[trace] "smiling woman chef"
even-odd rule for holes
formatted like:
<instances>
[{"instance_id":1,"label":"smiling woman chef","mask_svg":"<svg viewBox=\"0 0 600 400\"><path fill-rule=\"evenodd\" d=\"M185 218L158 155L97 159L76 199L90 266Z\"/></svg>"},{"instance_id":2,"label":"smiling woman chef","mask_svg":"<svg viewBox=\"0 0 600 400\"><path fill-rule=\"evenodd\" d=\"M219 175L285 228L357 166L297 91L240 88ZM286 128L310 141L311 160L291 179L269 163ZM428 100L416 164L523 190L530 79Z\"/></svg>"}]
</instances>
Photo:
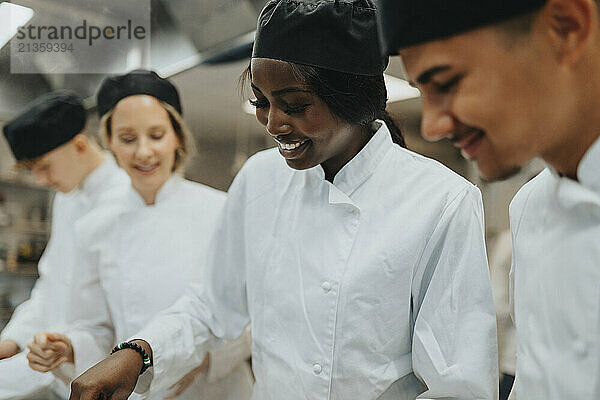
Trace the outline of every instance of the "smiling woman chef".
<instances>
[{"instance_id":1,"label":"smiling woman chef","mask_svg":"<svg viewBox=\"0 0 600 400\"><path fill-rule=\"evenodd\" d=\"M190 136L181 117L181 107L177 90L169 81L150 71L138 70L125 75L108 78L103 82L98 95L98 107L103 135L119 164L131 178L131 184L122 196L96 210L77 224L79 278L74 280L74 288L78 301L72 306L77 328L67 334L77 369L81 372L100 359L96 354L107 354L112 346L113 329L117 340L122 341L142 328L147 320L176 301L189 282L197 282L201 279L199 267L225 200L225 194L206 186L183 179L177 171L181 170L190 146ZM252 381L250 369L245 361L250 355L250 335L246 333L237 340L232 341L181 373L179 378L192 371L173 388L177 398L233 400L243 400L250 396ZM104 351L96 348L95 343L104 343Z\"/></svg>"},{"instance_id":2,"label":"smiling woman chef","mask_svg":"<svg viewBox=\"0 0 600 400\"><path fill-rule=\"evenodd\" d=\"M379 56L375 11L371 1L320 1L270 0L260 15L249 75L254 92L257 118L279 147L257 154L248 161L234 181L207 260L204 285L194 287L171 308L154 319L130 342L139 345L154 373L143 373L137 391L167 387L189 368L200 363L217 338L236 338L250 321L253 329L253 369L256 376L253 399L416 399L494 399L497 395L497 374L495 320L484 245L482 207L479 190L441 165L401 147L402 140L385 111L386 93L383 77L384 62ZM126 398L135 385L144 360L137 351L124 348L97 365L73 382L71 399Z\"/></svg>"}]
</instances>

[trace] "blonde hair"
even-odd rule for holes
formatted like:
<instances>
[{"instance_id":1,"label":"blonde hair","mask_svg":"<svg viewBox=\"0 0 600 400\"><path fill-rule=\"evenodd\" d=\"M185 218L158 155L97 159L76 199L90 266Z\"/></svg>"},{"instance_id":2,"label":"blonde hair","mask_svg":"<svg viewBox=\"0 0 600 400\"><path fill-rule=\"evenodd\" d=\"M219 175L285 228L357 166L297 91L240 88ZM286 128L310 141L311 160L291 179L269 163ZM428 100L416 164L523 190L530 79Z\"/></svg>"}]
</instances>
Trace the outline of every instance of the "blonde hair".
<instances>
[{"instance_id":1,"label":"blonde hair","mask_svg":"<svg viewBox=\"0 0 600 400\"><path fill-rule=\"evenodd\" d=\"M181 172L185 166L186 161L189 159L189 155L195 152L195 146L191 132L185 123L180 113L170 105L159 100L160 104L168 113L171 124L176 135L179 140L179 145L175 153L175 159L172 171L175 172ZM99 135L106 148L110 148L109 144L112 134L110 125L112 116L114 111L114 107L101 117L100 122L100 130Z\"/></svg>"}]
</instances>

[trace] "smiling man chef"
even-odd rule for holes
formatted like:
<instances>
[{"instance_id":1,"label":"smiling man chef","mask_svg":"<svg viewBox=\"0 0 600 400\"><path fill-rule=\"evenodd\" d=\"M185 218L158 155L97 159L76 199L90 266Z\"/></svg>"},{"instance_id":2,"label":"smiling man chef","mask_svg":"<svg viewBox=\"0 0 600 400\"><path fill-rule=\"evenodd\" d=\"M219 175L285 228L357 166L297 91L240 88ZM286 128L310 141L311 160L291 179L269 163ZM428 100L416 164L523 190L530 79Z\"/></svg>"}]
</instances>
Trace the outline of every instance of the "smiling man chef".
<instances>
[{"instance_id":1,"label":"smiling man chef","mask_svg":"<svg viewBox=\"0 0 600 400\"><path fill-rule=\"evenodd\" d=\"M401 53L409 78L423 93L422 135L429 140L451 139L466 157L475 161L481 174L488 179L500 179L509 176L534 157L542 157L549 167L521 189L511 203L511 226L513 241L514 314L518 339L515 392L520 400L599 399L600 394L600 202L600 13L598 0L545 0L427 1L380 0L382 29L387 54Z\"/></svg>"}]
</instances>

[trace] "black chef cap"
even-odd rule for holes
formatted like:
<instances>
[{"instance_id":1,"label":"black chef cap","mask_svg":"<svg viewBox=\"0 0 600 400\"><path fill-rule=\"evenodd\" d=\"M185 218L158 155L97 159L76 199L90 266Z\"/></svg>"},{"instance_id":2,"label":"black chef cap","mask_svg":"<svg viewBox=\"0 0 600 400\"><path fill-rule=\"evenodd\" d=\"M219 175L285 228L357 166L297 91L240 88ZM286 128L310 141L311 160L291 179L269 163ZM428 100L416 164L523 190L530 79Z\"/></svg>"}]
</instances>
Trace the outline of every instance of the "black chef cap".
<instances>
[{"instance_id":1,"label":"black chef cap","mask_svg":"<svg viewBox=\"0 0 600 400\"><path fill-rule=\"evenodd\" d=\"M53 150L66 143L83 130L86 123L86 111L80 98L71 92L63 91L58 91L41 96L28 105L22 113L4 125L3 130L5 136L17 161L31 160L41 156Z\"/></svg>"},{"instance_id":2,"label":"black chef cap","mask_svg":"<svg viewBox=\"0 0 600 400\"><path fill-rule=\"evenodd\" d=\"M376 10L372 0L272 0L267 3L259 17L252 58L268 58L323 68L352 74L374 76L381 74L387 65L387 57L382 58L378 41Z\"/></svg>"},{"instance_id":3,"label":"black chef cap","mask_svg":"<svg viewBox=\"0 0 600 400\"><path fill-rule=\"evenodd\" d=\"M168 80L161 77L153 71L143 70L135 70L124 75L115 76L106 78L102 83L97 96L97 108L100 118L113 108L122 99L129 96L142 94L152 96L170 105L182 115L182 110L178 92L174 85Z\"/></svg>"},{"instance_id":4,"label":"black chef cap","mask_svg":"<svg viewBox=\"0 0 600 400\"><path fill-rule=\"evenodd\" d=\"M398 53L398 49L447 37L510 18L536 9L542 6L546 0L416 0L378 0L380 13L382 48L385 55L393 55Z\"/></svg>"}]
</instances>

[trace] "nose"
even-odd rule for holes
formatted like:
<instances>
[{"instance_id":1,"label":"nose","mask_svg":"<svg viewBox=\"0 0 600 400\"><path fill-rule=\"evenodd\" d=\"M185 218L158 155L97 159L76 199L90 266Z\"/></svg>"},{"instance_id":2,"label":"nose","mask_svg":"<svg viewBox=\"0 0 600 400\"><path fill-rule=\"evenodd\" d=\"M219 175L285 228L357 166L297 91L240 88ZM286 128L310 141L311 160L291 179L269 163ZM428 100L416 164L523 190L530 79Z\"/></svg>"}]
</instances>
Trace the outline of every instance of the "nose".
<instances>
[{"instance_id":1,"label":"nose","mask_svg":"<svg viewBox=\"0 0 600 400\"><path fill-rule=\"evenodd\" d=\"M135 155L136 159L140 160L144 160L150 158L152 155L152 149L151 145L149 141L146 137L142 137L138 140L137 145L135 151Z\"/></svg>"},{"instance_id":2,"label":"nose","mask_svg":"<svg viewBox=\"0 0 600 400\"><path fill-rule=\"evenodd\" d=\"M431 101L425 97L423 97L423 102L421 122L421 131L423 138L429 141L439 141L440 139L452 137L455 127L455 119L447 109Z\"/></svg>"},{"instance_id":3,"label":"nose","mask_svg":"<svg viewBox=\"0 0 600 400\"><path fill-rule=\"evenodd\" d=\"M270 107L267 118L265 126L267 130L270 135L275 136L285 135L291 133L293 129L289 122L289 119L287 114L275 107Z\"/></svg>"}]
</instances>

